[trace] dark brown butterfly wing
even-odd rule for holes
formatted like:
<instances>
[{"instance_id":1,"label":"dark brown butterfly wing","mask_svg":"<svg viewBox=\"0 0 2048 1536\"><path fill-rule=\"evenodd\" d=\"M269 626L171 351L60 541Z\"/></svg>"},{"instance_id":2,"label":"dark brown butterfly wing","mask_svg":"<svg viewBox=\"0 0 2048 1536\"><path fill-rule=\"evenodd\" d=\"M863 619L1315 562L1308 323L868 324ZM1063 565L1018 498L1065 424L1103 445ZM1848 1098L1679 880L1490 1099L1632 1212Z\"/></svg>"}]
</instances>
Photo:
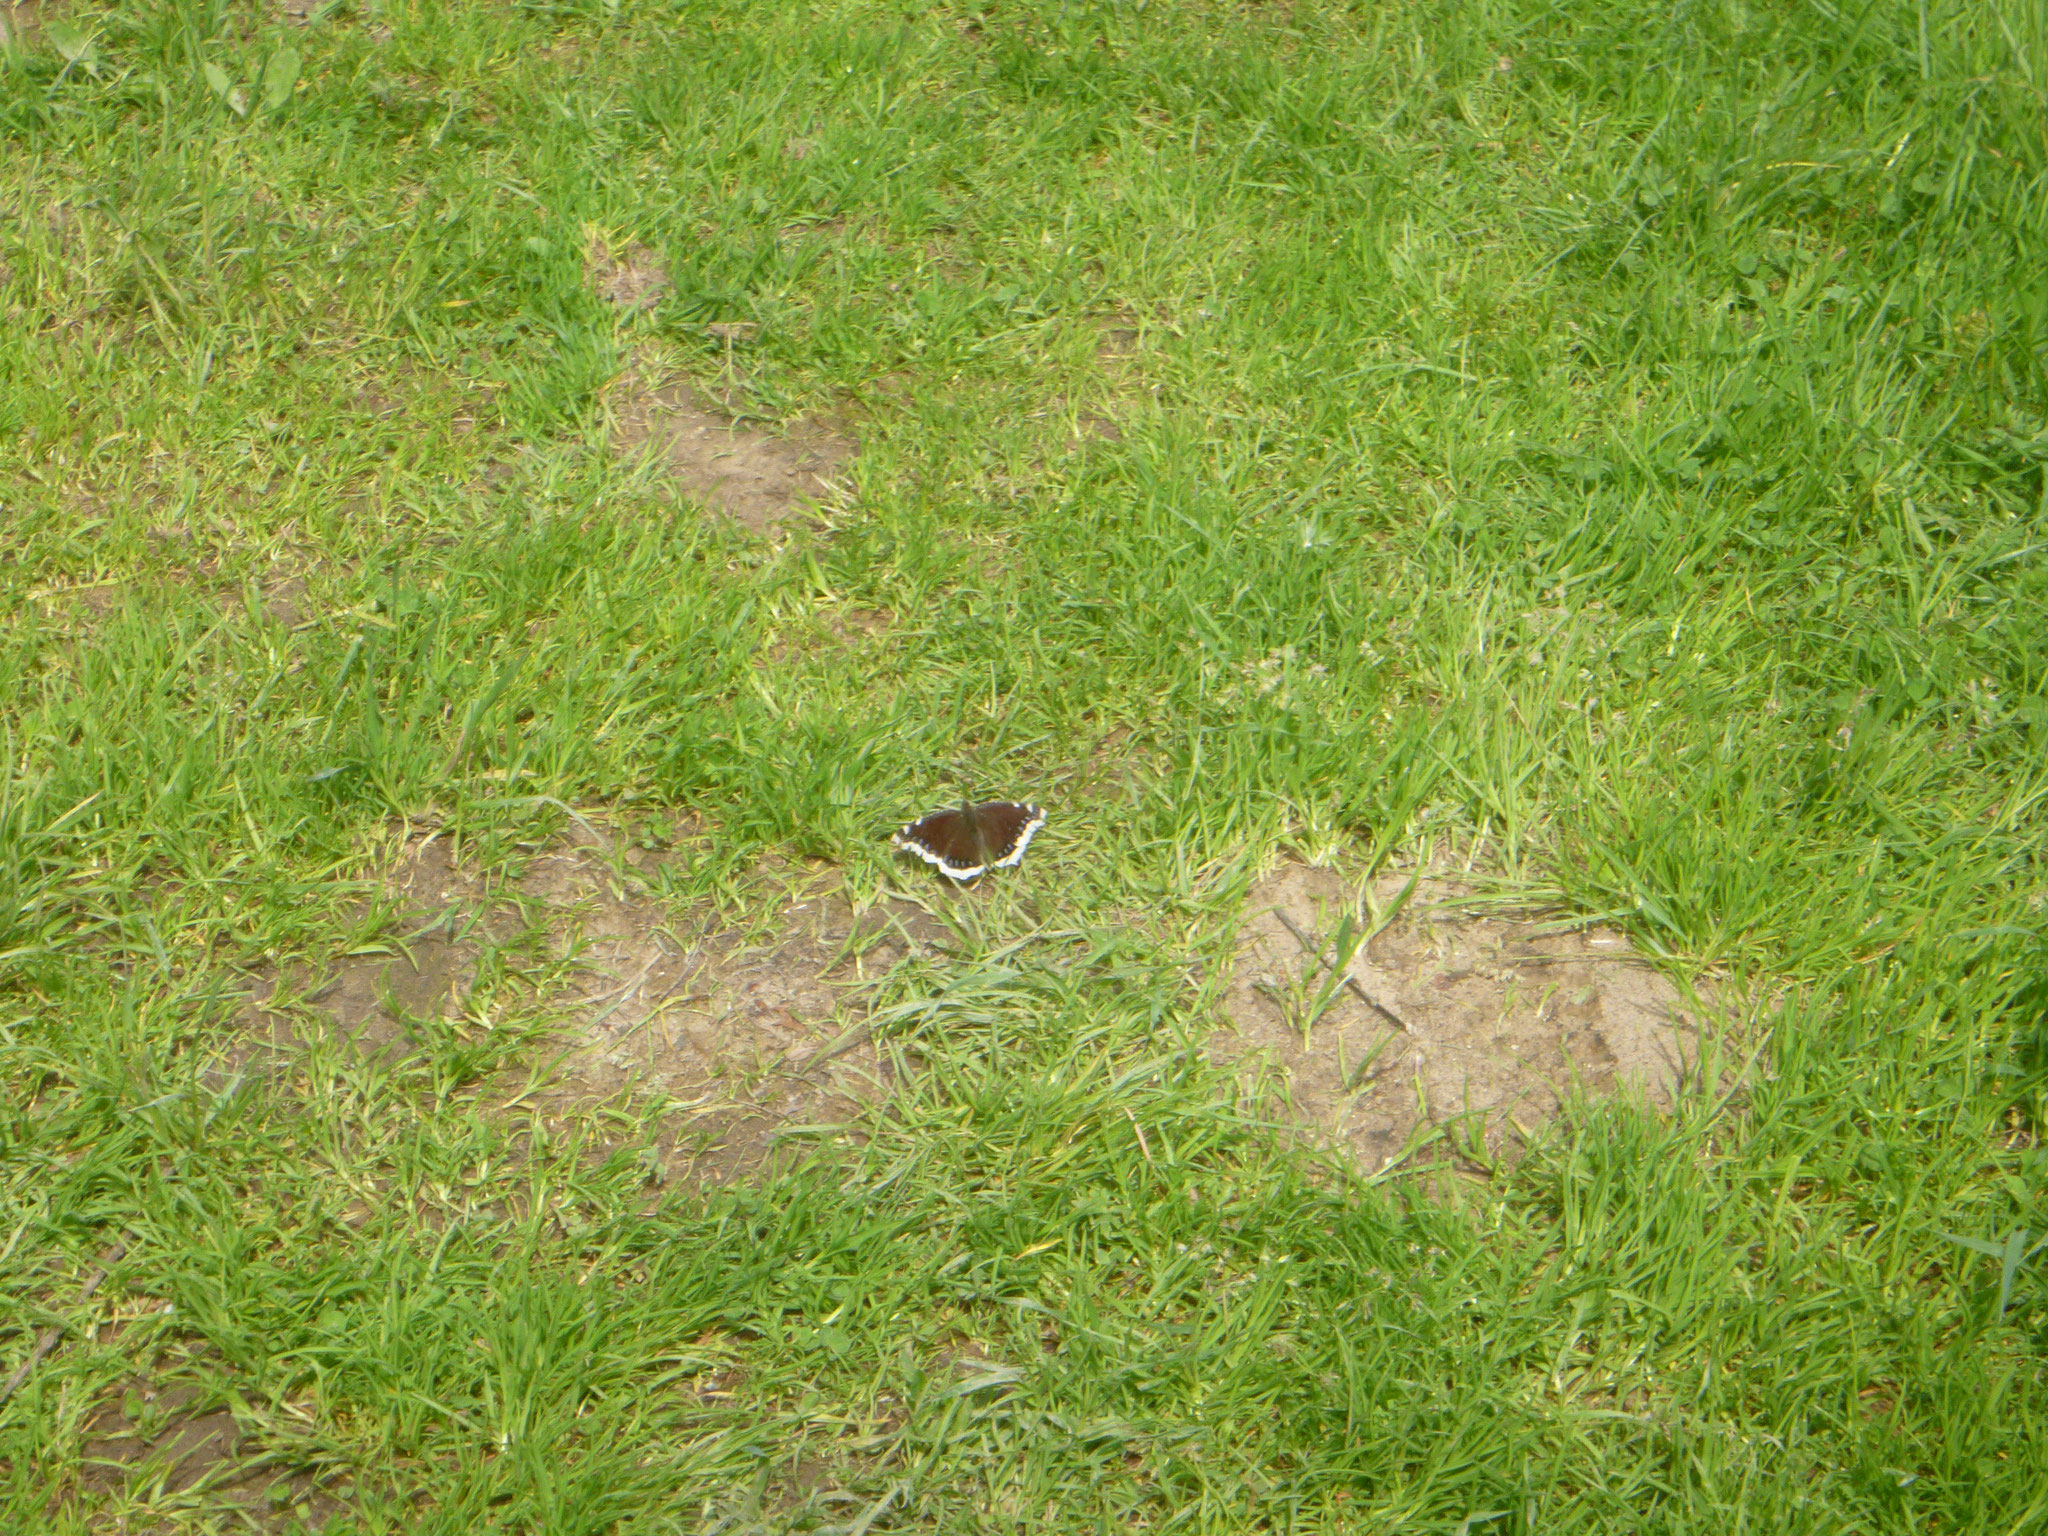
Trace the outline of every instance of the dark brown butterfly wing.
<instances>
[{"instance_id":1,"label":"dark brown butterfly wing","mask_svg":"<svg viewBox=\"0 0 2048 1536\"><path fill-rule=\"evenodd\" d=\"M900 829L892 838L893 844L915 854L957 879L970 878L985 868L976 839L974 824L962 808L950 808L929 815Z\"/></svg>"},{"instance_id":2,"label":"dark brown butterfly wing","mask_svg":"<svg viewBox=\"0 0 2048 1536\"><path fill-rule=\"evenodd\" d=\"M1009 802L994 802L973 807L981 846L991 867L1010 867L1020 863L1031 838L1045 822L1044 812L1036 806Z\"/></svg>"},{"instance_id":3,"label":"dark brown butterfly wing","mask_svg":"<svg viewBox=\"0 0 2048 1536\"><path fill-rule=\"evenodd\" d=\"M1046 817L1038 807L1012 802L991 802L939 811L905 826L892 836L891 842L931 864L952 879L964 881L977 877L992 867L1009 867L1020 863L1027 845Z\"/></svg>"}]
</instances>

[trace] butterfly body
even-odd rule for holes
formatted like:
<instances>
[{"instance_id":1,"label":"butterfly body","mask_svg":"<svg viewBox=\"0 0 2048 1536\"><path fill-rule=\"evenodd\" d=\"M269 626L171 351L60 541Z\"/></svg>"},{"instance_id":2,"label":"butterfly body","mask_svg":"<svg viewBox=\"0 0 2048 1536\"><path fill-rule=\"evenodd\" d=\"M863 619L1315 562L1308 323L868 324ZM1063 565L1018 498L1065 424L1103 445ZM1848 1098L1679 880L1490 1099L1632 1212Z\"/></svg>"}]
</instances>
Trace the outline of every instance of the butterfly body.
<instances>
[{"instance_id":1,"label":"butterfly body","mask_svg":"<svg viewBox=\"0 0 2048 1536\"><path fill-rule=\"evenodd\" d=\"M894 845L919 857L955 881L973 880L992 868L1014 867L1020 863L1033 836L1046 820L1045 812L1038 806L1015 802L970 802L925 816L899 829L890 839Z\"/></svg>"}]
</instances>

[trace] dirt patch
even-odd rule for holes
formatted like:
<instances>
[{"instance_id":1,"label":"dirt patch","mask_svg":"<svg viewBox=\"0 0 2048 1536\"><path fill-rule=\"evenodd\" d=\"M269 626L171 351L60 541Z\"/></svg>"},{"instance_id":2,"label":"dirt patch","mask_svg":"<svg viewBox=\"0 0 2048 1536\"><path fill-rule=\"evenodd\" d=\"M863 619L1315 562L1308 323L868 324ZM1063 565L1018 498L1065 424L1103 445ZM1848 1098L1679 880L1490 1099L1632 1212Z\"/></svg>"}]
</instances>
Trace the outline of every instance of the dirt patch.
<instances>
[{"instance_id":1,"label":"dirt patch","mask_svg":"<svg viewBox=\"0 0 2048 1536\"><path fill-rule=\"evenodd\" d=\"M156 1385L145 1379L133 1377L117 1386L85 1422L78 1492L89 1506L128 1505L123 1514L131 1518L160 1499L182 1513L201 1503L232 1517L238 1528L259 1530L318 1529L343 1508L342 1500L308 1473L281 1468L220 1400L191 1384Z\"/></svg>"},{"instance_id":2,"label":"dirt patch","mask_svg":"<svg viewBox=\"0 0 2048 1536\"><path fill-rule=\"evenodd\" d=\"M1079 451L1092 441L1120 442L1124 434L1121 426L1112 419L1099 413L1083 410L1075 417L1075 429L1065 441L1064 452L1070 455Z\"/></svg>"},{"instance_id":3,"label":"dirt patch","mask_svg":"<svg viewBox=\"0 0 2048 1536\"><path fill-rule=\"evenodd\" d=\"M778 236L782 241L792 243L806 239L836 240L844 236L848 227L847 222L842 216L813 215L800 219L779 229Z\"/></svg>"},{"instance_id":4,"label":"dirt patch","mask_svg":"<svg viewBox=\"0 0 2048 1536\"><path fill-rule=\"evenodd\" d=\"M606 303L629 315L653 308L670 287L670 280L659 254L645 245L633 244L621 254L615 254L603 235L592 230L587 237L584 261L585 281Z\"/></svg>"},{"instance_id":5,"label":"dirt patch","mask_svg":"<svg viewBox=\"0 0 2048 1536\"><path fill-rule=\"evenodd\" d=\"M1602 926L1553 932L1557 924L1473 906L1472 892L1447 879L1421 879L1400 911L1360 949L1347 970L1351 980L1324 995L1329 972L1309 958L1312 947L1329 956L1347 910L1369 931L1373 911L1392 912L1408 877L1384 875L1372 885L1370 903L1337 871L1290 866L1267 878L1250 896L1225 1006L1231 1026L1212 1040L1212 1054L1253 1071L1278 1070L1294 1115L1330 1143L1348 1147L1368 1171L1379 1171L1436 1130L1477 1157L1500 1157L1559 1110L1576 1084L1592 1095L1633 1092L1662 1108L1698 1057L1700 1018L1671 981L1636 955L1625 936Z\"/></svg>"},{"instance_id":6,"label":"dirt patch","mask_svg":"<svg viewBox=\"0 0 2048 1536\"><path fill-rule=\"evenodd\" d=\"M718 1180L753 1171L847 1120L863 1100L888 1088L896 1068L866 1037L863 1021L873 983L900 961L950 941L950 930L919 908L898 902L857 914L838 891L835 874L820 874L803 883L766 922L745 931L705 917L677 923L619 886L601 853L588 847L559 850L535 861L522 883L548 904L550 931L586 955L569 1038L576 1042L558 1098L660 1097L671 1107L662 1146L669 1167Z\"/></svg>"},{"instance_id":7,"label":"dirt patch","mask_svg":"<svg viewBox=\"0 0 2048 1536\"><path fill-rule=\"evenodd\" d=\"M359 413L374 420L396 416L404 409L405 402L375 383L362 385L355 393L351 403Z\"/></svg>"},{"instance_id":8,"label":"dirt patch","mask_svg":"<svg viewBox=\"0 0 2048 1536\"><path fill-rule=\"evenodd\" d=\"M886 1089L896 1068L867 1039L862 1024L873 983L900 961L950 940L950 930L919 908L900 902L856 913L826 873L793 881L793 894L753 928L736 928L709 911L679 909L656 893L668 852L636 848L620 869L601 834L579 827L580 839L534 856L518 880L491 879L465 866L445 837L416 838L396 857L382 882L388 918L310 971L258 984L244 1022L260 1049L297 1050L324 1036L393 1063L419 1057L487 1056L493 1022L516 1010L549 1018L560 1057L548 1082L521 1100L557 1121L598 1103L625 1101L662 1108L657 1174L722 1179L747 1175L848 1119L862 1100Z\"/></svg>"},{"instance_id":9,"label":"dirt patch","mask_svg":"<svg viewBox=\"0 0 2048 1536\"><path fill-rule=\"evenodd\" d=\"M482 426L489 428L502 423L493 393L499 386L491 381L460 379L436 372L402 358L373 372L366 371L347 393L348 409L367 422L404 425L413 431L430 431L443 422L448 433L457 437L468 436Z\"/></svg>"},{"instance_id":10,"label":"dirt patch","mask_svg":"<svg viewBox=\"0 0 2048 1536\"><path fill-rule=\"evenodd\" d=\"M892 611L854 606L841 609L825 609L814 614L811 623L772 637L760 652L763 662L778 665L837 649L859 649L884 639L896 625L896 616Z\"/></svg>"},{"instance_id":11,"label":"dirt patch","mask_svg":"<svg viewBox=\"0 0 2048 1536\"><path fill-rule=\"evenodd\" d=\"M893 372L877 376L860 387L862 396L875 405L899 411L912 406L915 400L915 380L907 373Z\"/></svg>"},{"instance_id":12,"label":"dirt patch","mask_svg":"<svg viewBox=\"0 0 2048 1536\"><path fill-rule=\"evenodd\" d=\"M826 629L839 645L856 646L888 634L896 626L896 616L892 610L853 606L840 611L827 613L823 618Z\"/></svg>"},{"instance_id":13,"label":"dirt patch","mask_svg":"<svg viewBox=\"0 0 2048 1536\"><path fill-rule=\"evenodd\" d=\"M359 927L336 951L305 967L259 978L250 995L244 1023L253 1042L273 1050L294 1051L322 1038L344 1041L368 1056L397 1061L447 1039L472 1014L489 1021L495 1007L533 1001L548 989L545 939L528 921L515 895L458 867L451 840L431 834L407 844L380 880L382 902L368 903L358 915Z\"/></svg>"},{"instance_id":14,"label":"dirt patch","mask_svg":"<svg viewBox=\"0 0 2048 1536\"><path fill-rule=\"evenodd\" d=\"M278 575L266 580L259 588L261 611L266 619L286 628L296 628L310 621L310 600L308 584L301 575Z\"/></svg>"},{"instance_id":15,"label":"dirt patch","mask_svg":"<svg viewBox=\"0 0 2048 1536\"><path fill-rule=\"evenodd\" d=\"M1091 798L1134 799L1139 783L1154 767L1144 743L1137 741L1130 726L1120 724L1111 726L1099 737L1078 769L1070 793Z\"/></svg>"},{"instance_id":16,"label":"dirt patch","mask_svg":"<svg viewBox=\"0 0 2048 1536\"><path fill-rule=\"evenodd\" d=\"M1123 317L1116 317L1101 322L1097 327L1095 353L1098 364L1114 365L1132 357L1139 351L1142 335L1133 320Z\"/></svg>"},{"instance_id":17,"label":"dirt patch","mask_svg":"<svg viewBox=\"0 0 2048 1536\"><path fill-rule=\"evenodd\" d=\"M10 4L5 0L0 0L0 51L15 47L26 47L40 28L41 23L51 14L51 8L31 0L27 3Z\"/></svg>"},{"instance_id":18,"label":"dirt patch","mask_svg":"<svg viewBox=\"0 0 2048 1536\"><path fill-rule=\"evenodd\" d=\"M202 584L215 581L219 573L217 561L205 559L142 579L119 577L54 582L31 590L26 598L39 604L47 620L75 636L90 633L132 603L146 601L167 586L181 586L193 579ZM258 611L267 619L288 628L304 628L313 617L307 583L303 577L274 570L258 581ZM245 598L241 587L216 584L212 593L223 608L241 608Z\"/></svg>"},{"instance_id":19,"label":"dirt patch","mask_svg":"<svg viewBox=\"0 0 2048 1536\"><path fill-rule=\"evenodd\" d=\"M780 434L768 434L737 424L728 415L712 408L688 382L677 379L655 382L639 361L614 382L607 399L613 445L625 456L653 455L684 490L753 532L766 537L803 520L807 509L831 498L838 486L838 473L857 451L855 443L815 423L796 422Z\"/></svg>"},{"instance_id":20,"label":"dirt patch","mask_svg":"<svg viewBox=\"0 0 2048 1536\"><path fill-rule=\"evenodd\" d=\"M54 621L75 620L88 625L104 620L127 601L133 589L133 583L120 578L105 578L97 580L58 582L31 590L26 597L42 604L46 614Z\"/></svg>"}]
</instances>

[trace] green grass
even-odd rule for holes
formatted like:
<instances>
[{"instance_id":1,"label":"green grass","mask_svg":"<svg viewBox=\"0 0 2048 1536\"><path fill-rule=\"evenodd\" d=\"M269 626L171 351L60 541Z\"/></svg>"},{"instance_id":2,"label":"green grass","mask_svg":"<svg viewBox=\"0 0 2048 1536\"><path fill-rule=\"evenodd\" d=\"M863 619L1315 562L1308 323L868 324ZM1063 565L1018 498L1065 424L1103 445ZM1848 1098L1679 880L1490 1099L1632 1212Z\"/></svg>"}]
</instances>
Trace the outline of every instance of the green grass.
<instances>
[{"instance_id":1,"label":"green grass","mask_svg":"<svg viewBox=\"0 0 2048 1536\"><path fill-rule=\"evenodd\" d=\"M49 10L0 66L0 1365L57 1317L72 1331L0 1412L0 1527L44 1531L237 1528L226 1495L81 1492L82 1422L136 1373L200 1383L280 1469L330 1478L338 1531L784 1531L2033 1532L2048 1520L2047 1153L2037 1144L2048 1050L2048 283L2048 12L2039 1L1385 4L335 4L301 26L248 4L139 3ZM233 1069L244 978L353 934L397 823L436 821L483 867L514 866L569 823L702 819L665 898L758 921L774 900L763 856L829 861L862 899L907 883L880 834L964 786L1044 797L1054 823L986 904L974 952L890 977L882 1034L933 1067L839 1150L754 1187L650 1188L645 1115L553 1123L491 1108L549 1056L516 964L493 971L502 1034L382 1065L318 1043L281 1076ZM1470 847L1530 897L1619 921L1675 967L1768 1002L1727 1043L1757 1070L1658 1117L1584 1104L1518 1169L1447 1191L1316 1167L1237 1103L1199 1056L1237 902L1277 857L1358 858ZM831 410L858 420L857 495L829 535L766 550L607 454L600 394L638 345L713 381L728 365L718 321L757 325L735 359L761 419ZM675 283L649 316L619 320L583 284L589 231L660 251ZM894 616L858 646L829 638L853 608ZM297 628L265 611L284 576L306 583ZM85 1307L82 1280L124 1231L129 1252ZM1084 412L1123 432L1066 453Z\"/></svg>"}]
</instances>

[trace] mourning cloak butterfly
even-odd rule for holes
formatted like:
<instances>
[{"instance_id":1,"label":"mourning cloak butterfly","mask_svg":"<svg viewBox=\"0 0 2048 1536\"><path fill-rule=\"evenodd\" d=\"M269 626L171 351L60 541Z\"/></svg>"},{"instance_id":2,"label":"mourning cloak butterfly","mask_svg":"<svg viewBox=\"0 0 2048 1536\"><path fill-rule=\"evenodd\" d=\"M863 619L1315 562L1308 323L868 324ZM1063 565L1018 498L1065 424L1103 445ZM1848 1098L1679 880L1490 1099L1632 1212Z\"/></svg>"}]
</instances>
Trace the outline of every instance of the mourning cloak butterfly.
<instances>
[{"instance_id":1,"label":"mourning cloak butterfly","mask_svg":"<svg viewBox=\"0 0 2048 1536\"><path fill-rule=\"evenodd\" d=\"M940 810L903 827L890 838L894 846L910 851L956 881L972 880L991 868L1010 867L1020 864L1030 840L1047 818L1038 806L1011 802L987 802Z\"/></svg>"}]
</instances>

